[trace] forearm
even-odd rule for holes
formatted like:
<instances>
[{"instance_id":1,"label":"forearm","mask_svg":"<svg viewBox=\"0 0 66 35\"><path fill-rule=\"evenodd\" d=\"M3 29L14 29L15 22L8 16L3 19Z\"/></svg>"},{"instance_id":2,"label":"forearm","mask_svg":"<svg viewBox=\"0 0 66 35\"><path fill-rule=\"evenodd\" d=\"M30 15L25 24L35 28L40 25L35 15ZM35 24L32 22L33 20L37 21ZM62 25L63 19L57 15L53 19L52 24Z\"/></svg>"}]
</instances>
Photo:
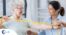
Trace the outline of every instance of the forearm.
<instances>
[{"instance_id":1,"label":"forearm","mask_svg":"<svg viewBox=\"0 0 66 35\"><path fill-rule=\"evenodd\" d=\"M43 24L41 25L32 25L32 28L37 29L47 30L48 29L52 29L52 25Z\"/></svg>"}]
</instances>

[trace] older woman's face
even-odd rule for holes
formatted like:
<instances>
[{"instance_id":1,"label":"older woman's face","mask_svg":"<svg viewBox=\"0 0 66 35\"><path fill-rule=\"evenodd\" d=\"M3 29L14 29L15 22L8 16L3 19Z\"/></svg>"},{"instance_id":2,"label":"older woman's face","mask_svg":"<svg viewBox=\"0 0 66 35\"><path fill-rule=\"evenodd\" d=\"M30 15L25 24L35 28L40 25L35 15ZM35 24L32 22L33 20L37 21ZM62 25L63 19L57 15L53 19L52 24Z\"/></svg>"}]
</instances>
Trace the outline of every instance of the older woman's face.
<instances>
[{"instance_id":1,"label":"older woman's face","mask_svg":"<svg viewBox=\"0 0 66 35\"><path fill-rule=\"evenodd\" d=\"M15 13L17 16L21 16L22 14L22 6L17 6L19 7L15 8Z\"/></svg>"},{"instance_id":2,"label":"older woman's face","mask_svg":"<svg viewBox=\"0 0 66 35\"><path fill-rule=\"evenodd\" d=\"M52 5L49 5L48 8L50 15L53 16L57 14L55 9L54 9Z\"/></svg>"}]
</instances>

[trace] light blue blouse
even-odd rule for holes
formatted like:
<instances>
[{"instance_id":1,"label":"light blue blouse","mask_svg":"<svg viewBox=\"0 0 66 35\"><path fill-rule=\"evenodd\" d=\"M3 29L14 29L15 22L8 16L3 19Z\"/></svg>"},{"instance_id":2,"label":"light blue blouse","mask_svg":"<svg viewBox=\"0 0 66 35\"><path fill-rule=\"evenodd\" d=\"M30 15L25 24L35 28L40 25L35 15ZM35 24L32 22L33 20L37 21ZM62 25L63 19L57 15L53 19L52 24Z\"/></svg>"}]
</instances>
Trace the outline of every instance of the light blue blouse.
<instances>
[{"instance_id":1,"label":"light blue blouse","mask_svg":"<svg viewBox=\"0 0 66 35\"><path fill-rule=\"evenodd\" d=\"M62 35L66 35L66 27L63 27L62 30ZM66 23L66 16L64 16L62 20L62 21Z\"/></svg>"},{"instance_id":2,"label":"light blue blouse","mask_svg":"<svg viewBox=\"0 0 66 35\"><path fill-rule=\"evenodd\" d=\"M38 34L39 35L62 35L62 29L58 30L53 29L49 30L41 30L43 31ZM51 24L51 18L47 18L49 19L44 20L44 22L49 22L47 23ZM59 21L62 20L62 16L60 16L58 17Z\"/></svg>"}]
</instances>

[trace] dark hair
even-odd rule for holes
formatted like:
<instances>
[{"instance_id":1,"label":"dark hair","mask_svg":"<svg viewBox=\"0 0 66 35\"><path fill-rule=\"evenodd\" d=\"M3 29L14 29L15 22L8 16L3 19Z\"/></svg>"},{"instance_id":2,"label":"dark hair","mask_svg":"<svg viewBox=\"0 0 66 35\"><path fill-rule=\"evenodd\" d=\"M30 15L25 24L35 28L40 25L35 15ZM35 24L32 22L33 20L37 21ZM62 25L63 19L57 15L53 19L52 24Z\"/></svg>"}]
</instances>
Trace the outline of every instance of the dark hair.
<instances>
[{"instance_id":1,"label":"dark hair","mask_svg":"<svg viewBox=\"0 0 66 35\"><path fill-rule=\"evenodd\" d=\"M48 4L52 5L55 10L59 10L60 8L59 14L62 16L64 16L64 8L62 7L61 6L59 2L57 1L52 1Z\"/></svg>"},{"instance_id":2,"label":"dark hair","mask_svg":"<svg viewBox=\"0 0 66 35\"><path fill-rule=\"evenodd\" d=\"M61 16L64 16L65 12L64 8L62 6L60 10L61 11L59 11Z\"/></svg>"}]
</instances>

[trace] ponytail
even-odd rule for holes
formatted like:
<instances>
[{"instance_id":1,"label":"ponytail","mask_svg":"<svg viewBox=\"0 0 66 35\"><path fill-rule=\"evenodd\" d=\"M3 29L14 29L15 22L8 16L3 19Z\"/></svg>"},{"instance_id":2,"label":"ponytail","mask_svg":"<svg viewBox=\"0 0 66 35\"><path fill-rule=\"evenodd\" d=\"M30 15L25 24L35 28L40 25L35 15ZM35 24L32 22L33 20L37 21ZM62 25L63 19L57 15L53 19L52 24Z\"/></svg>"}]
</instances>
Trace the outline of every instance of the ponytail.
<instances>
[{"instance_id":1,"label":"ponytail","mask_svg":"<svg viewBox=\"0 0 66 35\"><path fill-rule=\"evenodd\" d=\"M62 6L59 12L61 16L64 16L65 12L64 8Z\"/></svg>"}]
</instances>

